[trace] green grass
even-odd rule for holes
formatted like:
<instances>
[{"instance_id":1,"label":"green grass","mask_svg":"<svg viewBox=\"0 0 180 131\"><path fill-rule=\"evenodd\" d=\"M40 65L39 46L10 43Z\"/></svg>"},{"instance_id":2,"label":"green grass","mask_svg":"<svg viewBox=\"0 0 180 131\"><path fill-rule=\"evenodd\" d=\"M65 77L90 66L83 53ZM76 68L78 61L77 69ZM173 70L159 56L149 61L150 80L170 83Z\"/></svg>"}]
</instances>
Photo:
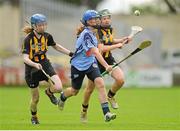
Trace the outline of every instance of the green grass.
<instances>
[{"instance_id":1,"label":"green grass","mask_svg":"<svg viewBox=\"0 0 180 131\"><path fill-rule=\"evenodd\" d=\"M94 92L91 100L88 115L88 124L82 124L79 119L79 114L80 114L83 90L76 96L69 99L66 104L64 111L59 111L56 106L52 105L47 97L44 93L44 88L41 88L40 93L40 102L38 108L38 115L40 119L41 124L35 126L30 123L29 101L30 97L30 90L26 87L16 88L18 87L0 87L0 129L18 129L41 130L45 129L47 130L54 129L58 130L63 129L76 130L74 129L83 130L97 130L102 129L106 130L135 129L159 129L163 130L168 129L180 129L180 87L174 88L142 89L144 88L124 88L120 90L116 97L121 107L117 110L110 109L117 114L117 119L108 123L104 122L103 116L99 102L97 92Z\"/></svg>"}]
</instances>

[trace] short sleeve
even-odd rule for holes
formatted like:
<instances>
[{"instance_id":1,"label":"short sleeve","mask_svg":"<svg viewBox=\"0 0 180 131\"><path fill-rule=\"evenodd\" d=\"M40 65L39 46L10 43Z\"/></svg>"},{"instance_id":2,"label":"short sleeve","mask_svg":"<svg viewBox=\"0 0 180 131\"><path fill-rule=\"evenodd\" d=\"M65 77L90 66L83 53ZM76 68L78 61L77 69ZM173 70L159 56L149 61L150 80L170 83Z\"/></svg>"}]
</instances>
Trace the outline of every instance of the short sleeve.
<instances>
[{"instance_id":1,"label":"short sleeve","mask_svg":"<svg viewBox=\"0 0 180 131\"><path fill-rule=\"evenodd\" d=\"M25 38L23 43L22 46L22 54L29 54L30 50L30 40L27 38Z\"/></svg>"},{"instance_id":2,"label":"short sleeve","mask_svg":"<svg viewBox=\"0 0 180 131\"><path fill-rule=\"evenodd\" d=\"M93 40L91 35L89 33L85 33L84 37L84 41L83 48L87 51L92 48L95 47L96 47Z\"/></svg>"},{"instance_id":3,"label":"short sleeve","mask_svg":"<svg viewBox=\"0 0 180 131\"><path fill-rule=\"evenodd\" d=\"M55 46L56 44L51 34L48 34L47 40L48 39L47 45L50 46Z\"/></svg>"}]
</instances>

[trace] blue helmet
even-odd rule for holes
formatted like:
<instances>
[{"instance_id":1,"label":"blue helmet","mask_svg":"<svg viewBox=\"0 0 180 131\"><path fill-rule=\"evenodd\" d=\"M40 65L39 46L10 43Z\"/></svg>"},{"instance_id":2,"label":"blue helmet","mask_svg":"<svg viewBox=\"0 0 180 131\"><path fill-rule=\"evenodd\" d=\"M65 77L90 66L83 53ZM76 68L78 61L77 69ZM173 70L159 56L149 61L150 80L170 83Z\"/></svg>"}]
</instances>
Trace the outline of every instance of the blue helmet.
<instances>
[{"instance_id":1,"label":"blue helmet","mask_svg":"<svg viewBox=\"0 0 180 131\"><path fill-rule=\"evenodd\" d=\"M33 15L32 15L30 19L31 23L31 27L32 26L39 23L46 22L47 22L46 18L47 17L42 14L35 14Z\"/></svg>"},{"instance_id":2,"label":"blue helmet","mask_svg":"<svg viewBox=\"0 0 180 131\"><path fill-rule=\"evenodd\" d=\"M87 21L93 18L94 18L98 17L98 13L94 10L87 10L83 15L81 22L84 24L86 24Z\"/></svg>"}]
</instances>

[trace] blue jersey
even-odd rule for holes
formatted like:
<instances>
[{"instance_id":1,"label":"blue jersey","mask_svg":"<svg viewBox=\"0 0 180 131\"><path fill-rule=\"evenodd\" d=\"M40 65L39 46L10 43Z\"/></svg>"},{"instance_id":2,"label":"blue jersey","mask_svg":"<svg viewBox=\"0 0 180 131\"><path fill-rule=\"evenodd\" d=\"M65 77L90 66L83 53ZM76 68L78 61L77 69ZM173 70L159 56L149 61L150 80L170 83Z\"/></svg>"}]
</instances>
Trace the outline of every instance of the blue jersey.
<instances>
[{"instance_id":1,"label":"blue jersey","mask_svg":"<svg viewBox=\"0 0 180 131\"><path fill-rule=\"evenodd\" d=\"M93 54L89 54L90 49L94 47L97 47L98 42L96 37L94 33L88 28L85 28L78 38L77 37L76 45L76 49L75 53L72 58L71 61L71 65L78 69L78 70L82 71L86 70L95 62L96 62L95 56Z\"/></svg>"}]
</instances>

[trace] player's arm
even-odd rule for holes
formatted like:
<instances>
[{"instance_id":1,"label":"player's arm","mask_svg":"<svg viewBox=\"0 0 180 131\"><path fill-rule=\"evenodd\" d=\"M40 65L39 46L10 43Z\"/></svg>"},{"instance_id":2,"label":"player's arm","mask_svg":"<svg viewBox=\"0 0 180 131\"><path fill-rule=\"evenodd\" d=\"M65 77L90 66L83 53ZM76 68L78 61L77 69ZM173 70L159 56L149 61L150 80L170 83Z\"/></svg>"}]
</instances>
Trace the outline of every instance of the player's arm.
<instances>
[{"instance_id":1,"label":"player's arm","mask_svg":"<svg viewBox=\"0 0 180 131\"><path fill-rule=\"evenodd\" d=\"M112 67L108 65L100 53L98 49L99 48L94 47L90 49L91 54L94 54L97 59L100 63L100 64L104 66L106 70L111 71L112 69Z\"/></svg>"},{"instance_id":2,"label":"player's arm","mask_svg":"<svg viewBox=\"0 0 180 131\"><path fill-rule=\"evenodd\" d=\"M98 48L100 53L103 54L101 53L106 52L117 48L122 45L105 45L103 44L102 35L100 38L100 36L97 32L96 35L97 33L96 37L98 41Z\"/></svg>"},{"instance_id":3,"label":"player's arm","mask_svg":"<svg viewBox=\"0 0 180 131\"><path fill-rule=\"evenodd\" d=\"M42 68L41 64L33 62L33 61L29 59L29 54L23 54L23 59L24 63L25 63L30 66L37 68L38 70L42 69Z\"/></svg>"},{"instance_id":4,"label":"player's arm","mask_svg":"<svg viewBox=\"0 0 180 131\"><path fill-rule=\"evenodd\" d=\"M73 53L59 44L56 43L53 38L52 35L49 34L48 37L48 41L47 45L50 46L52 46L56 51L57 49L57 51L70 56L72 57L74 53Z\"/></svg>"},{"instance_id":5,"label":"player's arm","mask_svg":"<svg viewBox=\"0 0 180 131\"><path fill-rule=\"evenodd\" d=\"M126 40L128 40L128 37L122 37L124 38L119 39L121 38L117 38L113 39L113 44L121 43L125 41Z\"/></svg>"},{"instance_id":6,"label":"player's arm","mask_svg":"<svg viewBox=\"0 0 180 131\"><path fill-rule=\"evenodd\" d=\"M124 41L123 40L119 41L121 40L113 39L113 44L111 45L105 45L101 42L104 40L100 39L99 35L97 38L98 38L98 44L99 42L98 47L98 48L100 52L101 53L113 50L117 48L122 48L123 44L124 46ZM114 41L115 40L115 42L116 42L118 43L114 44Z\"/></svg>"},{"instance_id":7,"label":"player's arm","mask_svg":"<svg viewBox=\"0 0 180 131\"><path fill-rule=\"evenodd\" d=\"M92 35L91 35L87 33L84 35L85 43L84 42L83 46L86 52L86 54L91 55L93 54L101 64L102 65L104 66L107 71L111 71L112 69L112 67L108 65L100 53L98 49L95 45L95 44L92 43Z\"/></svg>"},{"instance_id":8,"label":"player's arm","mask_svg":"<svg viewBox=\"0 0 180 131\"><path fill-rule=\"evenodd\" d=\"M69 50L65 48L59 44L57 44L51 47L55 48L54 49L64 54L71 56L74 54Z\"/></svg>"},{"instance_id":9,"label":"player's arm","mask_svg":"<svg viewBox=\"0 0 180 131\"><path fill-rule=\"evenodd\" d=\"M99 45L98 43L98 48L100 51L101 52L105 52L116 49L117 48L122 48L122 46L126 43L124 42L120 43L119 43L111 45L105 45L100 43Z\"/></svg>"}]
</instances>

